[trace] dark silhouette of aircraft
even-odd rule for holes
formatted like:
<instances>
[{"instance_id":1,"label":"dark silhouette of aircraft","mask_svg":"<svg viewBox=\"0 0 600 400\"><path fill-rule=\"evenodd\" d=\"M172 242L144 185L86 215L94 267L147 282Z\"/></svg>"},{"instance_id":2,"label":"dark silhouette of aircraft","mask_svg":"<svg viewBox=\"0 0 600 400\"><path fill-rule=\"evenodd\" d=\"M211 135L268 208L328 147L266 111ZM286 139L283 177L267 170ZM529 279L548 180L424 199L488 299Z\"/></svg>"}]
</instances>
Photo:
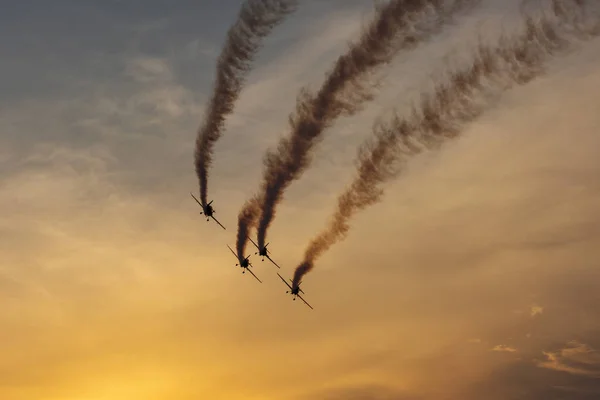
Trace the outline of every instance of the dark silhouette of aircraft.
<instances>
[{"instance_id":1,"label":"dark silhouette of aircraft","mask_svg":"<svg viewBox=\"0 0 600 400\"><path fill-rule=\"evenodd\" d=\"M206 215L207 219L208 222L210 217L211 218L225 230L227 229L214 217L214 213L216 212L212 206L211 205L213 201L211 201L205 206L190 192L191 195L197 203L201 206L203 211L199 213L202 215L202 214Z\"/></svg>"},{"instance_id":2,"label":"dark silhouette of aircraft","mask_svg":"<svg viewBox=\"0 0 600 400\"><path fill-rule=\"evenodd\" d=\"M231 247L227 245L227 246L234 256L238 259L239 263L240 264L236 264L236 266L240 266L242 269L242 273L246 273L246 270L261 283L263 282L250 270L250 267L254 267L253 266L249 261L249 256L244 259L243 259L235 253Z\"/></svg>"},{"instance_id":3,"label":"dark silhouette of aircraft","mask_svg":"<svg viewBox=\"0 0 600 400\"><path fill-rule=\"evenodd\" d=\"M313 307L305 300L302 297L299 293L305 294L300 287L301 282L299 283L297 287L293 288L279 273L277 274L283 282L287 285L290 290L285 293L289 293L294 296L292 300L296 300L296 297L299 297L309 308L313 309ZM290 281L293 285L293 282L290 278Z\"/></svg>"},{"instance_id":4,"label":"dark silhouette of aircraft","mask_svg":"<svg viewBox=\"0 0 600 400\"><path fill-rule=\"evenodd\" d=\"M262 260L263 262L265 257L271 261L277 268L281 267L275 262L271 259L269 255L270 251L267 249L268 243L261 249L251 238L248 238L259 251L255 253L263 257Z\"/></svg>"}]
</instances>

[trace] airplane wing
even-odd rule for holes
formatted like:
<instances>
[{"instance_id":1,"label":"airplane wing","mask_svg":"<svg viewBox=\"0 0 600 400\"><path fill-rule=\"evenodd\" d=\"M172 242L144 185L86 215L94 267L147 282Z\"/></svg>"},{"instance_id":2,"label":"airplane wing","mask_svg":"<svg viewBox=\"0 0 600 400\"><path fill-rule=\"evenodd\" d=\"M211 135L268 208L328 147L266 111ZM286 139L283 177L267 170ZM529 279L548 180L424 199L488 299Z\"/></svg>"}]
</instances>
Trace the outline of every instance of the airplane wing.
<instances>
[{"instance_id":1,"label":"airplane wing","mask_svg":"<svg viewBox=\"0 0 600 400\"><path fill-rule=\"evenodd\" d=\"M247 271L261 283L263 282L248 268L247 267Z\"/></svg>"},{"instance_id":2,"label":"airplane wing","mask_svg":"<svg viewBox=\"0 0 600 400\"><path fill-rule=\"evenodd\" d=\"M313 309L313 307L307 302L305 302L307 301L303 299L302 296L298 295L296 296L299 297L309 308Z\"/></svg>"},{"instance_id":3,"label":"airplane wing","mask_svg":"<svg viewBox=\"0 0 600 400\"><path fill-rule=\"evenodd\" d=\"M248 238L256 248L260 250L257 244L248 236Z\"/></svg>"},{"instance_id":4,"label":"airplane wing","mask_svg":"<svg viewBox=\"0 0 600 400\"><path fill-rule=\"evenodd\" d=\"M227 229L213 216L210 217L225 230Z\"/></svg>"},{"instance_id":5,"label":"airplane wing","mask_svg":"<svg viewBox=\"0 0 600 400\"><path fill-rule=\"evenodd\" d=\"M281 279L290 289L291 291L292 289L292 288L278 272L277 274Z\"/></svg>"},{"instance_id":6,"label":"airplane wing","mask_svg":"<svg viewBox=\"0 0 600 400\"><path fill-rule=\"evenodd\" d=\"M282 268L275 262L268 256L268 255L266 257L278 268Z\"/></svg>"},{"instance_id":7,"label":"airplane wing","mask_svg":"<svg viewBox=\"0 0 600 400\"><path fill-rule=\"evenodd\" d=\"M190 192L190 194L199 205L203 208L203 207L200 201Z\"/></svg>"},{"instance_id":8,"label":"airplane wing","mask_svg":"<svg viewBox=\"0 0 600 400\"><path fill-rule=\"evenodd\" d=\"M239 262L239 259L237 255L231 248L228 244L227 246L232 253L238 260Z\"/></svg>"}]
</instances>

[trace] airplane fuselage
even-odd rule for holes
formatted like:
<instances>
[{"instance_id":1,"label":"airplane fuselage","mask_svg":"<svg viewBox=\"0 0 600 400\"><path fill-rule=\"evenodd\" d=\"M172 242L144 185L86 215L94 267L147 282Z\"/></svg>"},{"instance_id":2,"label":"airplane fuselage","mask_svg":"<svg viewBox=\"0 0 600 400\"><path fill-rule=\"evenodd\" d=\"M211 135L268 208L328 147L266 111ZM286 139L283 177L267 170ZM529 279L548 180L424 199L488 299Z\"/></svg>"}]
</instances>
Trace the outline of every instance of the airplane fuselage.
<instances>
[{"instance_id":1,"label":"airplane fuselage","mask_svg":"<svg viewBox=\"0 0 600 400\"><path fill-rule=\"evenodd\" d=\"M300 288L298 287L294 288L293 288L288 292L293 296L293 300L296 300L296 297L301 295L299 294Z\"/></svg>"},{"instance_id":2,"label":"airplane fuselage","mask_svg":"<svg viewBox=\"0 0 600 400\"><path fill-rule=\"evenodd\" d=\"M304 293L300 288L300 282L296 284L295 283L295 282L290 279L289 278L290 283L289 283L278 273L279 278L281 279L288 288L289 290L285 292L288 293L292 295L294 301L298 297L310 308L312 309L312 306L308 303L306 301L300 294L301 291L304 295Z\"/></svg>"},{"instance_id":3,"label":"airplane fuselage","mask_svg":"<svg viewBox=\"0 0 600 400\"><path fill-rule=\"evenodd\" d=\"M206 205L208 206L203 207L204 214L208 217L211 217L213 215L214 211L211 205Z\"/></svg>"}]
</instances>

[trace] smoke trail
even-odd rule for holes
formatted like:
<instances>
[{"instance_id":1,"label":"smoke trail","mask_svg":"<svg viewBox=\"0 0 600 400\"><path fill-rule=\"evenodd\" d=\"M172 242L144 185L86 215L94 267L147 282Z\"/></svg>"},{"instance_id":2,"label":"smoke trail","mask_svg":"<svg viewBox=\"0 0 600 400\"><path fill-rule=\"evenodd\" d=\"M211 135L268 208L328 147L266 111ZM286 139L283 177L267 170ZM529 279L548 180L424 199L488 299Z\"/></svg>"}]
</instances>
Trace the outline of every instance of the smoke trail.
<instances>
[{"instance_id":1,"label":"smoke trail","mask_svg":"<svg viewBox=\"0 0 600 400\"><path fill-rule=\"evenodd\" d=\"M318 92L312 93L304 88L298 96L295 112L289 117L291 132L289 137L283 138L276 149L268 151L264 159L265 169L259 197L261 201L261 213L258 225L258 245L262 248L265 243L267 229L274 217L275 207L282 199L283 192L294 180L298 179L311 162L311 152L314 146L321 138L322 132L332 124L335 119L342 115L350 116L359 111L365 103L373 98L376 84L370 82L369 75L375 68L391 61L398 51L410 49L440 31L441 27L451 22L453 16L479 2L481 0L454 0L449 6L447 1L439 0L391 0L390 2L376 8L375 18L364 30L359 40L351 44L347 52L338 58Z\"/></svg>"},{"instance_id":2,"label":"smoke trail","mask_svg":"<svg viewBox=\"0 0 600 400\"><path fill-rule=\"evenodd\" d=\"M328 226L311 241L305 252L304 260L295 270L293 282L297 288L303 276L313 268L315 260L337 242L345 238L349 229L349 221L354 214L379 201L383 193L381 184L397 176L408 158L425 150L437 148L446 141L460 135L463 125L479 116L490 103L488 99L515 85L523 85L543 73L543 64L549 56L567 48L575 37L584 38L600 33L585 27L577 21L577 13L582 11L582 0L552 0L554 19L542 18L537 21L530 17L526 19L524 34L513 38L503 37L496 47L480 44L473 57L473 61L465 68L448 74L442 82L437 84L431 94L423 95L418 105L407 118L396 117L388 124L376 123L373 136L360 147L357 159L357 172L352 184L339 196L337 208Z\"/></svg>"},{"instance_id":3,"label":"smoke trail","mask_svg":"<svg viewBox=\"0 0 600 400\"><path fill-rule=\"evenodd\" d=\"M236 244L236 249L238 257L245 258L245 249L250 228L254 227L260 211L260 203L258 198L254 197L247 201L244 205L238 217L238 228Z\"/></svg>"},{"instance_id":4,"label":"smoke trail","mask_svg":"<svg viewBox=\"0 0 600 400\"><path fill-rule=\"evenodd\" d=\"M263 39L290 13L294 11L297 5L297 0L246 0L241 9L236 22L228 31L227 40L222 50L217 63L215 84L210 102L205 115L204 121L199 130L195 150L195 167L200 186L200 200L203 205L207 205L207 191L208 169L211 164L214 145L220 137L226 116L233 111L234 103L238 98L243 86L246 76L251 68L251 64L256 53L261 46Z\"/></svg>"}]
</instances>

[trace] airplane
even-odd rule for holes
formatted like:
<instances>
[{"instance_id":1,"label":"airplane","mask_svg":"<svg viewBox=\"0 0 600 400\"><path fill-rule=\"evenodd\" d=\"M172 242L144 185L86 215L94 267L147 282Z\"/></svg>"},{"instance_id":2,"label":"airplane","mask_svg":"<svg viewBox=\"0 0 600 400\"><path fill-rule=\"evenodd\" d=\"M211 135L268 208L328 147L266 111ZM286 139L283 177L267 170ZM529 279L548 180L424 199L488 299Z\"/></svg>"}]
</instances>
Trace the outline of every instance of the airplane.
<instances>
[{"instance_id":1,"label":"airplane","mask_svg":"<svg viewBox=\"0 0 600 400\"><path fill-rule=\"evenodd\" d=\"M251 238L248 238L259 251L255 253L263 257L262 260L263 262L265 257L271 261L277 268L281 267L275 262L271 259L269 255L270 251L267 249L268 243L261 249Z\"/></svg>"},{"instance_id":2,"label":"airplane","mask_svg":"<svg viewBox=\"0 0 600 400\"><path fill-rule=\"evenodd\" d=\"M202 214L206 215L207 219L208 222L210 217L211 218L225 230L227 229L212 215L216 212L211 205L213 201L211 201L205 206L203 206L201 202L190 192L191 195L197 203L201 206L203 211L199 213L202 215Z\"/></svg>"},{"instance_id":3,"label":"airplane","mask_svg":"<svg viewBox=\"0 0 600 400\"><path fill-rule=\"evenodd\" d=\"M285 293L290 293L294 296L292 300L296 300L296 297L299 297L309 308L313 309L313 307L307 302L302 297L299 293L306 294L300 288L300 284L294 289L278 272L277 274L283 282L287 285L290 290ZM291 280L289 281L293 284Z\"/></svg>"},{"instance_id":4,"label":"airplane","mask_svg":"<svg viewBox=\"0 0 600 400\"><path fill-rule=\"evenodd\" d=\"M233 250L228 244L227 246L232 253L238 260L240 263L235 265L238 266L238 265L243 269L242 273L246 273L246 269L253 276L261 283L263 282L250 270L251 269L249 268L254 266L248 260L250 256L249 256L242 260Z\"/></svg>"}]
</instances>

